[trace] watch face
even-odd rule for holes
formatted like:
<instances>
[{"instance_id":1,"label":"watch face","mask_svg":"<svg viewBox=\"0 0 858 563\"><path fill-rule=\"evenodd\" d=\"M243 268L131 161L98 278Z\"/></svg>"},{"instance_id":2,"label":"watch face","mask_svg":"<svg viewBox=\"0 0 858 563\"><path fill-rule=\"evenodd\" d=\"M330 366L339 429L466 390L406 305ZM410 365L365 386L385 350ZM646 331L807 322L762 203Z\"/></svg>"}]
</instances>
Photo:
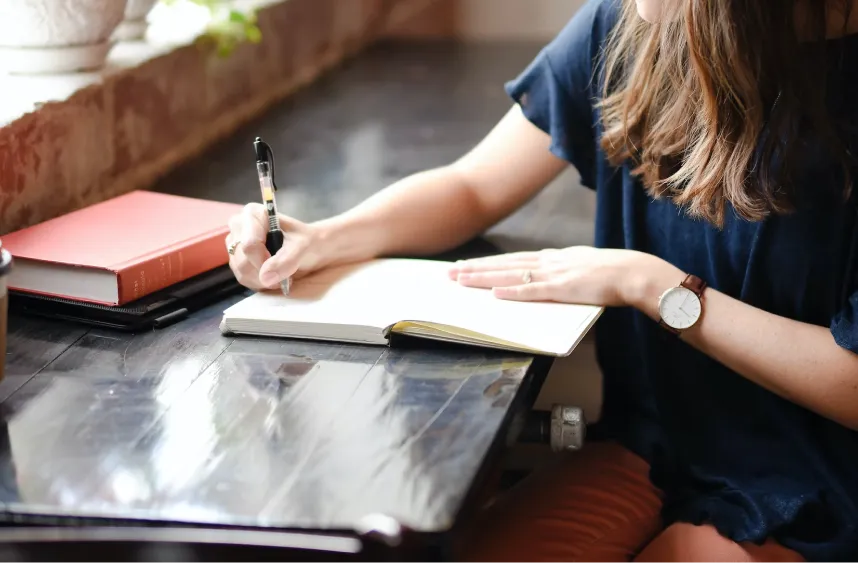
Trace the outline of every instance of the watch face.
<instances>
[{"instance_id":1,"label":"watch face","mask_svg":"<svg viewBox=\"0 0 858 563\"><path fill-rule=\"evenodd\" d=\"M692 291L687 288L681 286L670 289L663 294L659 303L659 312L662 319L669 327L677 330L681 330L689 328L695 324L700 317L701 311L701 304L697 295Z\"/></svg>"}]
</instances>

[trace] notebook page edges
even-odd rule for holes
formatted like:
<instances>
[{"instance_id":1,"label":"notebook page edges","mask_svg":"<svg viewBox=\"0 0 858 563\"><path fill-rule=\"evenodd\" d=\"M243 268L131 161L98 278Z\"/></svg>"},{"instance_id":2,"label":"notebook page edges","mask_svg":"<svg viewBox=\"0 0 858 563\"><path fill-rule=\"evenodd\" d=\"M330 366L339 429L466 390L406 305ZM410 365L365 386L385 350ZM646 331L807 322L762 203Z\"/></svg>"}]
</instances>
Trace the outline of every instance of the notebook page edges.
<instances>
[{"instance_id":1,"label":"notebook page edges","mask_svg":"<svg viewBox=\"0 0 858 563\"><path fill-rule=\"evenodd\" d=\"M391 328L391 332L464 344L471 344L512 351L561 357L569 355L573 351L600 316L602 309L597 309L589 322L576 332L577 336L565 349L534 348L517 342L505 340L488 335L453 326L443 325L435 323L407 321L398 323Z\"/></svg>"},{"instance_id":2,"label":"notebook page edges","mask_svg":"<svg viewBox=\"0 0 858 563\"><path fill-rule=\"evenodd\" d=\"M530 307L492 307L505 310L479 316L461 317L455 314L444 317L436 315L441 321L425 323L432 327L466 337L501 343L509 343L517 348L536 353L558 356L569 355L602 314L603 308L566 304L540 303L529 303ZM522 303L497 300L502 303L517 305L526 305Z\"/></svg>"},{"instance_id":3,"label":"notebook page edges","mask_svg":"<svg viewBox=\"0 0 858 563\"><path fill-rule=\"evenodd\" d=\"M568 356L601 315L603 308L595 306L546 302L522 302L497 299L489 289L465 287L448 278L446 268L442 271L435 271L427 268L423 275L412 280L411 290L422 297L409 308L409 315L400 320L418 323L459 336L467 341L503 343L509 347L558 356Z\"/></svg>"},{"instance_id":4,"label":"notebook page edges","mask_svg":"<svg viewBox=\"0 0 858 563\"><path fill-rule=\"evenodd\" d=\"M391 328L391 332L400 334L416 336L460 344L469 344L483 346L505 350L529 353L542 353L542 351L530 349L521 346L513 342L505 341L454 327L420 322L407 321L398 323Z\"/></svg>"}]
</instances>

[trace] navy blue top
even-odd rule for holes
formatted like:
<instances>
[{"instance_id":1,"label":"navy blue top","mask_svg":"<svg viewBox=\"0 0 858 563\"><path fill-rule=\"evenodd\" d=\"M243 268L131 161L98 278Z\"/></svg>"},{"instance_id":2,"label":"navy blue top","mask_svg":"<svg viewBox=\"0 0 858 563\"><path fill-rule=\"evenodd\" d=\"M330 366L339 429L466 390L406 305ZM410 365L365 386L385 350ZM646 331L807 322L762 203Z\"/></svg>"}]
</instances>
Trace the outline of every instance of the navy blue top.
<instances>
[{"instance_id":1,"label":"navy blue top","mask_svg":"<svg viewBox=\"0 0 858 563\"><path fill-rule=\"evenodd\" d=\"M679 521L711 524L733 541L762 541L769 536L811 560L858 560L858 434L773 394L670 335L642 313L627 307L607 310L595 328L599 361L604 377L605 403L597 435L623 444L652 463L652 482L665 492L664 525ZM771 313L829 328L836 343L858 355L858 204L818 196L824 186L842 187L841 168L822 158L809 160L797 183L803 196L797 212L757 222L746 221L731 212L722 230L688 217L669 200L652 201L628 167L612 168L597 143L602 131L594 102L602 91L597 54L618 15L615 0L590 0L564 29L506 89L534 124L552 136L551 151L577 167L584 185L596 191L596 246L633 249L650 253L704 279L711 287ZM832 76L831 108L841 124L858 123L858 73L834 71ZM828 41L835 68L858 69L858 36ZM858 128L846 142L858 147Z\"/></svg>"}]
</instances>

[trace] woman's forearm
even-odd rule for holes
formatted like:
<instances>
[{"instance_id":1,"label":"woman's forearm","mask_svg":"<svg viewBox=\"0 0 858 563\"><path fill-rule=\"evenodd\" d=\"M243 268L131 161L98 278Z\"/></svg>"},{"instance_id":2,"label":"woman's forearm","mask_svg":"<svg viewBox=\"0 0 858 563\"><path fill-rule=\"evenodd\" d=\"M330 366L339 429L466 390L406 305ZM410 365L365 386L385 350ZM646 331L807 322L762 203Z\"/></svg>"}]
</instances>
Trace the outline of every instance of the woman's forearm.
<instances>
[{"instance_id":1,"label":"woman's forearm","mask_svg":"<svg viewBox=\"0 0 858 563\"><path fill-rule=\"evenodd\" d=\"M682 339L739 374L782 397L852 429L858 430L858 356L838 345L827 327L812 325L772 314L733 298L712 288L707 288L703 298L703 314L697 324L682 335ZM658 297L664 290L681 282L685 275L682 271L662 261L657 261L638 287L633 303L654 320L658 319Z\"/></svg>"},{"instance_id":2,"label":"woman's forearm","mask_svg":"<svg viewBox=\"0 0 858 563\"><path fill-rule=\"evenodd\" d=\"M568 167L568 163L549 152L550 137L527 120L516 104L480 143L454 164L412 175L388 187L349 211L313 225L319 237L318 246L323 266L344 262L358 261L384 255L425 255L439 253L465 243L516 210Z\"/></svg>"},{"instance_id":3,"label":"woman's forearm","mask_svg":"<svg viewBox=\"0 0 858 563\"><path fill-rule=\"evenodd\" d=\"M444 167L415 174L393 184L346 212L314 224L319 236L319 250L327 265L373 258L383 255L425 255L441 252L463 243L482 232L491 221L481 209L478 200L462 176L452 167Z\"/></svg>"}]
</instances>

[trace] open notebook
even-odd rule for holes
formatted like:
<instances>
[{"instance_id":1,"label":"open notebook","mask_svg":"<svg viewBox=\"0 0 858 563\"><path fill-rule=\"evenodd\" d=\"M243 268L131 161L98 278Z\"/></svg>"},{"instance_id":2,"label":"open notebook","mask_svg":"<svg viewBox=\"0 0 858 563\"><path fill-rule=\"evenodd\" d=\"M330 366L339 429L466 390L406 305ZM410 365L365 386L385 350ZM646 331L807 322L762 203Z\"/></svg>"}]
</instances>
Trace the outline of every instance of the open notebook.
<instances>
[{"instance_id":1,"label":"open notebook","mask_svg":"<svg viewBox=\"0 0 858 563\"><path fill-rule=\"evenodd\" d=\"M258 292L224 311L221 329L225 334L239 334L384 345L388 345L391 332L437 340L553 356L569 355L602 313L602 307L542 302L519 302L499 300L488 290L463 287L448 277L449 262L409 259L381 259L364 263L325 270L295 281L288 298L279 292Z\"/></svg>"}]
</instances>

